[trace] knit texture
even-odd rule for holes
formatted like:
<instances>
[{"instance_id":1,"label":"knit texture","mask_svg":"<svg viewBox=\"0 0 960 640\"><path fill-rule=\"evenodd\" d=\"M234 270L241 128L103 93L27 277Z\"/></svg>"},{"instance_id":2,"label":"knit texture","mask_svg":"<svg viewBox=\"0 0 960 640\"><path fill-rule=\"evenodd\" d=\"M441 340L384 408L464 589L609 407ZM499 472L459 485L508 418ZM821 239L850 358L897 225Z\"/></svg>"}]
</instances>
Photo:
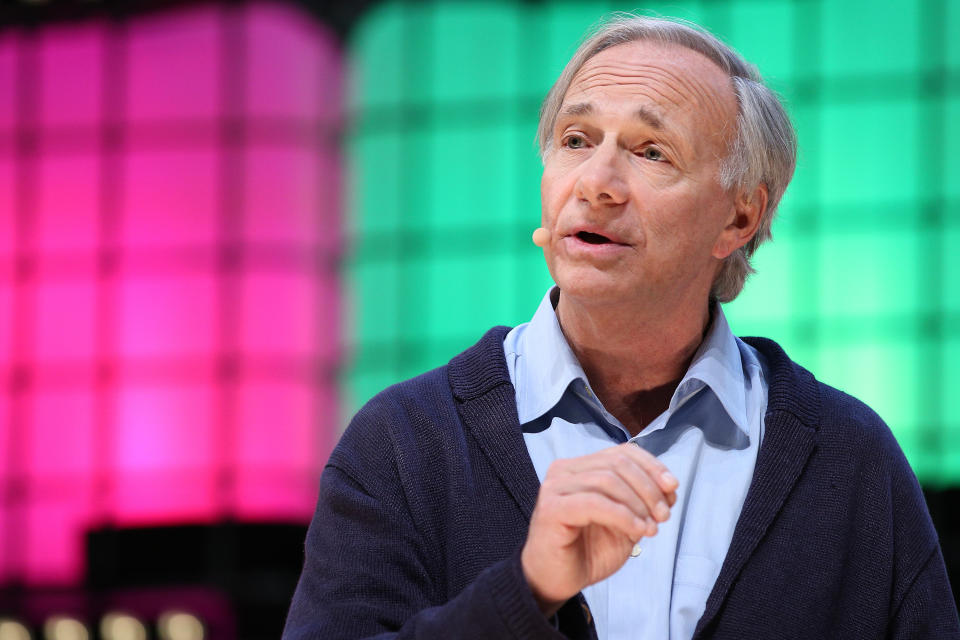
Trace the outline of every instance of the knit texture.
<instances>
[{"instance_id":1,"label":"knit texture","mask_svg":"<svg viewBox=\"0 0 960 640\"><path fill-rule=\"evenodd\" d=\"M457 639L462 638L596 638L583 595L571 599L551 622L541 615L521 572L520 555L539 485L522 437L501 343L508 329L497 327L448 365L385 390L359 411L333 452L321 479L318 506L307 536L304 568L292 603L283 637L289 640L379 638ZM915 638L960 639L960 626L936 537L918 483L887 426L864 404L815 380L770 340L746 339L768 359L771 376L764 437L753 478L725 560L694 638L865 638Z\"/></svg>"}]
</instances>

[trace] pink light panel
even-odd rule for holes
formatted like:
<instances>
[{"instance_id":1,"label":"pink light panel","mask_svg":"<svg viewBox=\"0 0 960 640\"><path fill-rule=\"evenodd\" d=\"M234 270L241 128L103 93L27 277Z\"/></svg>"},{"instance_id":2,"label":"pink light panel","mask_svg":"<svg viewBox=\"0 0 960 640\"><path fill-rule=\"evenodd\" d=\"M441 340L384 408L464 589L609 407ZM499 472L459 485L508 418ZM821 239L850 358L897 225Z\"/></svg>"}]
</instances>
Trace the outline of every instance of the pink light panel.
<instances>
[{"instance_id":1,"label":"pink light panel","mask_svg":"<svg viewBox=\"0 0 960 640\"><path fill-rule=\"evenodd\" d=\"M280 2L240 5L211 3L132 18L122 24L91 22L41 27L30 31L0 30L0 451L0 583L64 584L83 578L83 533L92 527L209 522L225 519L307 522L313 510L318 476L336 436L338 396L335 383L340 354L338 259L342 249L339 152L336 143L341 111L341 57L336 40L309 16Z\"/></svg>"}]
</instances>

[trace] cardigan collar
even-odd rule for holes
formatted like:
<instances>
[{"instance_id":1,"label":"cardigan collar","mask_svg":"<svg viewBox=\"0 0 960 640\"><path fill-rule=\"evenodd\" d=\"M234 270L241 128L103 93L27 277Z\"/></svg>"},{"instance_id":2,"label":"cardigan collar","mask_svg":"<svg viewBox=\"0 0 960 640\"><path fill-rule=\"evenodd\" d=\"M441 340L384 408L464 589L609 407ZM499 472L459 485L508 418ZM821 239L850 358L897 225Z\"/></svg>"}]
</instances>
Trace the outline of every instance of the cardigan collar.
<instances>
[{"instance_id":1,"label":"cardigan collar","mask_svg":"<svg viewBox=\"0 0 960 640\"><path fill-rule=\"evenodd\" d=\"M765 338L745 337L744 341L765 356L769 366L770 374L768 402L768 413L779 412L789 413L810 429L817 430L820 405L818 383L810 372L793 362L776 342ZM503 340L511 328L503 326L498 326L491 329L474 345L452 359L448 366L448 376L454 396L461 401L471 400L488 392L499 385L511 385L503 353Z\"/></svg>"}]
</instances>

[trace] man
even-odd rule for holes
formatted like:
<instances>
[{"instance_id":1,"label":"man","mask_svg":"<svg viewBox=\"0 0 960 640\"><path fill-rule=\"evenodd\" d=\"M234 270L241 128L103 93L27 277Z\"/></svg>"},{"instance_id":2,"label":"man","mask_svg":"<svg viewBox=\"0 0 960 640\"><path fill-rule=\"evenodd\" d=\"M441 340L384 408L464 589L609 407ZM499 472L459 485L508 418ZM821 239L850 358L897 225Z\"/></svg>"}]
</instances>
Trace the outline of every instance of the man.
<instances>
[{"instance_id":1,"label":"man","mask_svg":"<svg viewBox=\"0 0 960 640\"><path fill-rule=\"evenodd\" d=\"M890 431L867 406L818 382L768 340L741 341L731 334L719 303L735 298L750 270L748 257L763 239L794 168L795 140L787 115L747 62L710 35L676 22L626 16L609 23L581 46L544 102L539 133L543 158L542 228L535 233L557 287L548 293L531 322L511 330L496 328L446 366L386 390L359 412L334 452L322 478L320 501L307 538L305 567L289 615L284 638L960 638L960 628L939 547L919 487Z\"/></svg>"}]
</instances>

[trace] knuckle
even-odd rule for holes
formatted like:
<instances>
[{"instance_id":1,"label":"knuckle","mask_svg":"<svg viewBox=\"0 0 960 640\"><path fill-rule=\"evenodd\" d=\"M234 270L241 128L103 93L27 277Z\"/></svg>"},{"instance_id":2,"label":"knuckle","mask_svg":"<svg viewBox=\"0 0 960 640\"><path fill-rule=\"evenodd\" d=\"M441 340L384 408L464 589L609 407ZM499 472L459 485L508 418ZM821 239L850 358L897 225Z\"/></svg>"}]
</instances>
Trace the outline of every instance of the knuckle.
<instances>
[{"instance_id":1,"label":"knuckle","mask_svg":"<svg viewBox=\"0 0 960 640\"><path fill-rule=\"evenodd\" d=\"M627 475L636 469L636 462L628 455L624 453L621 453L615 457L613 465L616 470Z\"/></svg>"},{"instance_id":2,"label":"knuckle","mask_svg":"<svg viewBox=\"0 0 960 640\"><path fill-rule=\"evenodd\" d=\"M543 501L549 498L553 495L559 494L558 487L558 482L555 478L548 475L544 479L539 491L539 495Z\"/></svg>"},{"instance_id":3,"label":"knuckle","mask_svg":"<svg viewBox=\"0 0 960 640\"><path fill-rule=\"evenodd\" d=\"M600 488L611 490L617 487L618 481L616 474L608 470L601 470L595 474L595 481Z\"/></svg>"},{"instance_id":4,"label":"knuckle","mask_svg":"<svg viewBox=\"0 0 960 640\"><path fill-rule=\"evenodd\" d=\"M629 457L629 456L621 454L614 458L612 466L617 470L623 472L627 471L634 466Z\"/></svg>"}]
</instances>

